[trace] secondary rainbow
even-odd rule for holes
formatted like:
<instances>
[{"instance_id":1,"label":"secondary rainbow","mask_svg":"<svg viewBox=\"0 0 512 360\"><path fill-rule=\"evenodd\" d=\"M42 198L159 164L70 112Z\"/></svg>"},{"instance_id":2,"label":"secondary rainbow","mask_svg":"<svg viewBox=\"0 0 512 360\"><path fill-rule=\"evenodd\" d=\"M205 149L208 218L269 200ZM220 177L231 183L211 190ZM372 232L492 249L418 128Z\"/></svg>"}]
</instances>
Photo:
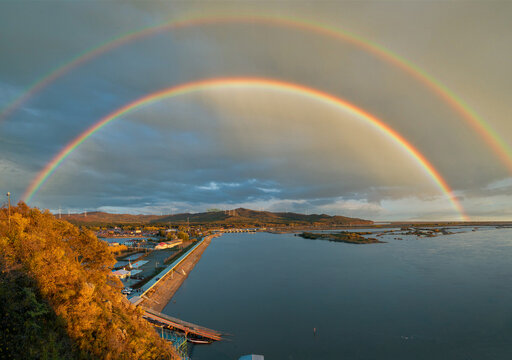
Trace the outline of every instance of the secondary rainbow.
<instances>
[{"instance_id":1,"label":"secondary rainbow","mask_svg":"<svg viewBox=\"0 0 512 360\"><path fill-rule=\"evenodd\" d=\"M88 50L47 74L31 85L28 90L6 106L0 114L0 120L4 119L31 97L59 78L73 69L102 54L113 49L140 39L165 31L187 27L234 23L259 23L265 25L288 27L308 31L347 42L373 55L394 65L414 77L433 91L461 115L467 122L485 141L504 164L510 173L512 173L512 149L502 137L478 114L466 103L444 84L421 68L383 46L362 37L343 30L303 19L270 15L210 15L206 17L194 17L166 23L141 29L121 35Z\"/></svg>"},{"instance_id":2,"label":"secondary rainbow","mask_svg":"<svg viewBox=\"0 0 512 360\"><path fill-rule=\"evenodd\" d=\"M106 116L98 121L65 146L38 174L26 190L23 199L28 202L68 156L82 143L89 137L114 120L130 112L163 99L207 89L244 87L273 89L304 96L345 110L356 116L391 139L403 149L405 153L417 163L447 197L457 212L463 220L468 220L462 206L454 195L452 190L434 166L410 143L404 137L381 120L341 98L332 95L316 89L293 83L263 78L243 78L215 78L186 83L154 92L129 103Z\"/></svg>"}]
</instances>

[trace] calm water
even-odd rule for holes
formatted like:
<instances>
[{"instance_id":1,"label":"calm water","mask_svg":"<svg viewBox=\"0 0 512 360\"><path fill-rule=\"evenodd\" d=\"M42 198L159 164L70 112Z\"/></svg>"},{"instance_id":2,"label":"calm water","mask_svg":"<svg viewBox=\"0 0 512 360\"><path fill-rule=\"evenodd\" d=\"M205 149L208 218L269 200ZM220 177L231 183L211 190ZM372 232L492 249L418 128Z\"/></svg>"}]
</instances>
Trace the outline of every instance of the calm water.
<instances>
[{"instance_id":1,"label":"calm water","mask_svg":"<svg viewBox=\"0 0 512 360\"><path fill-rule=\"evenodd\" d=\"M215 239L164 312L182 319L234 334L232 341L194 347L192 359L235 359L244 354L264 354L266 360L283 359L512 359L512 228L461 233L433 238L402 237L403 241L393 240L393 236L381 237L387 244L356 245L308 240L291 235L260 234L231 234Z\"/></svg>"}]
</instances>

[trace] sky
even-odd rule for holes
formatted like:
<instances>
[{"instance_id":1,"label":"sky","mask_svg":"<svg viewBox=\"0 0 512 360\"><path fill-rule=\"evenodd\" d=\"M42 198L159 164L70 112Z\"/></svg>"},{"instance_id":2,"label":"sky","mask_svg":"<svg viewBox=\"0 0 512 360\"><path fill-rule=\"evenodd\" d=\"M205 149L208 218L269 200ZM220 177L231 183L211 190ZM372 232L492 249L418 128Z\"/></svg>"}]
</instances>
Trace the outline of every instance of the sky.
<instances>
[{"instance_id":1,"label":"sky","mask_svg":"<svg viewBox=\"0 0 512 360\"><path fill-rule=\"evenodd\" d=\"M512 72L509 65L512 54L512 2L307 1L257 2L231 1L0 1L0 190L12 192L14 201L27 200L25 195L40 173L70 142L107 115L149 94L192 82L222 78L248 78L292 84L328 94L371 114L399 134L427 160L452 190L448 195L418 161L394 138L348 109L302 92L289 91L281 87L248 84L206 87L159 99L129 111L100 128L69 153L28 200L29 206L75 212L99 210L120 213L164 214L244 207L259 210L336 214L378 220L459 220L463 215L452 203L458 202L469 220L512 220L512 153L506 154L512 147ZM443 86L452 97L462 101L481 121L479 128L422 77L356 43L331 36L334 30L392 54ZM133 38L93 56L89 51L118 37L167 23L185 24ZM83 59L68 69L54 74L75 59ZM291 26L289 19L306 25Z\"/></svg>"}]
</instances>

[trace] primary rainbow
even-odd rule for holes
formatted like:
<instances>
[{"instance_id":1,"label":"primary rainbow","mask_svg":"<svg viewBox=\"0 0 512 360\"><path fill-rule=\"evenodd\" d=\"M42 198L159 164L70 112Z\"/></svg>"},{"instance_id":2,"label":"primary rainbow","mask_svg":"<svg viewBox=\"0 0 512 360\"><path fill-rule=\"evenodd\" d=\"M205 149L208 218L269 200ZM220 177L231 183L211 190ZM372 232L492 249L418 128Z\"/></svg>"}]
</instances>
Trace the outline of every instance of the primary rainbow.
<instances>
[{"instance_id":1,"label":"primary rainbow","mask_svg":"<svg viewBox=\"0 0 512 360\"><path fill-rule=\"evenodd\" d=\"M455 209L463 220L468 220L464 210L447 183L426 157L422 154L400 134L378 118L342 99L322 91L301 85L272 79L240 77L238 78L216 78L190 82L158 91L142 97L116 110L98 121L65 146L44 168L36 177L25 191L24 199L27 203L55 171L58 167L79 145L96 132L112 121L134 110L162 99L202 90L218 88L256 87L283 91L308 97L350 112L376 129L399 145L409 157L413 159L449 199Z\"/></svg>"},{"instance_id":2,"label":"primary rainbow","mask_svg":"<svg viewBox=\"0 0 512 360\"><path fill-rule=\"evenodd\" d=\"M206 17L193 17L144 28L136 31L123 34L88 50L47 74L31 85L28 90L5 107L0 114L0 121L4 119L32 96L66 73L92 59L106 52L139 39L168 30L194 26L234 23L258 23L269 25L295 28L308 31L347 42L364 50L394 65L414 77L433 91L466 119L467 123L482 137L512 174L512 149L494 129L466 103L445 85L434 77L419 67L383 46L357 35L332 27L302 19L270 15L210 15Z\"/></svg>"}]
</instances>

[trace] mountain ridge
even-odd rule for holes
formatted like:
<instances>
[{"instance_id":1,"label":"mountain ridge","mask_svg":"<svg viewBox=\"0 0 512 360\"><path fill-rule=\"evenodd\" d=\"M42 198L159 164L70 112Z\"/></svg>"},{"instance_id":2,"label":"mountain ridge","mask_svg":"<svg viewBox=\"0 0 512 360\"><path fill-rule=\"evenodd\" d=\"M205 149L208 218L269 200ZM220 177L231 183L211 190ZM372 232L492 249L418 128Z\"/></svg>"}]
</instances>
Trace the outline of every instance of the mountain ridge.
<instances>
[{"instance_id":1,"label":"mountain ridge","mask_svg":"<svg viewBox=\"0 0 512 360\"><path fill-rule=\"evenodd\" d=\"M173 224L183 224L187 223L199 225L207 224L216 225L232 224L257 225L289 225L293 224L300 225L362 225L366 224L370 225L375 222L369 220L338 215L316 214L303 214L291 212L281 212L259 211L243 208L229 210L210 211L199 213L184 213L169 215L148 215L116 214L98 211L83 213L79 214L61 215L62 218L76 224L91 224L95 223L110 224L144 224L144 225L172 223Z\"/></svg>"}]
</instances>

